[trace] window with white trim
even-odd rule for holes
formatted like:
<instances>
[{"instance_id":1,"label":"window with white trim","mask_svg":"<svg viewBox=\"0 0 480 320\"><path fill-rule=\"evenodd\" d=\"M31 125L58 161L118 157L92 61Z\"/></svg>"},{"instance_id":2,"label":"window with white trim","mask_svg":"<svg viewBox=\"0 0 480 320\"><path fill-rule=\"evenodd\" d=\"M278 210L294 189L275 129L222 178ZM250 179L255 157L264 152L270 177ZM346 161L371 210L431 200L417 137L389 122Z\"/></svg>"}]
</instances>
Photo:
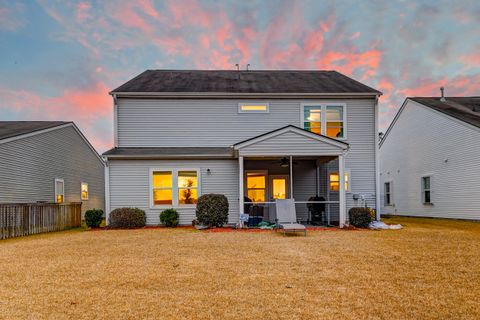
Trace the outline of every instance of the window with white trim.
<instances>
[{"instance_id":1,"label":"window with white trim","mask_svg":"<svg viewBox=\"0 0 480 320\"><path fill-rule=\"evenodd\" d=\"M267 103L239 103L238 106L238 112L241 113L269 113L269 104Z\"/></svg>"},{"instance_id":2,"label":"window with white trim","mask_svg":"<svg viewBox=\"0 0 480 320\"><path fill-rule=\"evenodd\" d=\"M151 169L151 204L153 207L158 206L183 206L194 205L196 204L200 193L199 188L199 169Z\"/></svg>"},{"instance_id":3,"label":"window with white trim","mask_svg":"<svg viewBox=\"0 0 480 320\"><path fill-rule=\"evenodd\" d=\"M392 188L392 183L390 182L385 182L384 185L384 206L388 206L392 205L392 192L391 194Z\"/></svg>"},{"instance_id":4,"label":"window with white trim","mask_svg":"<svg viewBox=\"0 0 480 320\"><path fill-rule=\"evenodd\" d=\"M329 177L329 190L333 192L338 192L339 190L340 183L339 178L339 173L336 171L332 172L330 172ZM349 192L350 190L350 182L351 176L350 171L349 169L345 169L345 192Z\"/></svg>"},{"instance_id":5,"label":"window with white trim","mask_svg":"<svg viewBox=\"0 0 480 320\"><path fill-rule=\"evenodd\" d=\"M424 205L425 204L432 204L431 193L431 177L429 176L425 176L421 178L422 201Z\"/></svg>"},{"instance_id":6,"label":"window with white trim","mask_svg":"<svg viewBox=\"0 0 480 320\"><path fill-rule=\"evenodd\" d=\"M81 182L81 200L84 201L88 200L89 198L89 194L88 183L84 182Z\"/></svg>"},{"instance_id":7,"label":"window with white trim","mask_svg":"<svg viewBox=\"0 0 480 320\"><path fill-rule=\"evenodd\" d=\"M55 179L55 203L63 203L65 199L64 193L65 195L64 180L62 179Z\"/></svg>"},{"instance_id":8,"label":"window with white trim","mask_svg":"<svg viewBox=\"0 0 480 320\"><path fill-rule=\"evenodd\" d=\"M345 110L346 106L345 104L331 103L321 103L319 104L311 103L302 104L302 124L304 129L315 133L324 135L333 138L345 138L345 129L346 119Z\"/></svg>"}]
</instances>

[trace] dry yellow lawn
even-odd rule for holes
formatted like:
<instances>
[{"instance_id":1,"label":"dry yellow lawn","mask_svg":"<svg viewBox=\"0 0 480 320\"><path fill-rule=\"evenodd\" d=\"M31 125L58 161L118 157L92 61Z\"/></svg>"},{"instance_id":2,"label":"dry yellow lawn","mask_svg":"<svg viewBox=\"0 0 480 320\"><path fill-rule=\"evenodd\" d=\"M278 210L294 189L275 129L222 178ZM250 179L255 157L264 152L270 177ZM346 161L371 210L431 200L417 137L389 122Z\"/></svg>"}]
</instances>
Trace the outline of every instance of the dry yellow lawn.
<instances>
[{"instance_id":1,"label":"dry yellow lawn","mask_svg":"<svg viewBox=\"0 0 480 320\"><path fill-rule=\"evenodd\" d=\"M273 233L208 233L185 229L149 229L88 232L76 230L0 241L0 317L7 319L23 318L40 319L46 318L105 319L161 318L184 319L204 318L227 319L363 319L480 319L480 224L455 221L398 218L390 221L404 223L405 229L398 231L313 231L305 238L301 236L284 237Z\"/></svg>"}]
</instances>

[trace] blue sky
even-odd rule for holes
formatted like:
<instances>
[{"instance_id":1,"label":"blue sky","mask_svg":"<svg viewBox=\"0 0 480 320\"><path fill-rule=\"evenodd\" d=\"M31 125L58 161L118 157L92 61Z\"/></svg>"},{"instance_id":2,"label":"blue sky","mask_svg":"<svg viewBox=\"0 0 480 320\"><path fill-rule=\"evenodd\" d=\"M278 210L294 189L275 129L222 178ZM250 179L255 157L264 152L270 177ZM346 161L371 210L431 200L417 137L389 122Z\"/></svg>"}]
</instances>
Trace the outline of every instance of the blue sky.
<instances>
[{"instance_id":1,"label":"blue sky","mask_svg":"<svg viewBox=\"0 0 480 320\"><path fill-rule=\"evenodd\" d=\"M113 145L112 102L107 92L146 69L162 68L197 69L233 69L236 62L243 67L249 62L253 69L335 69L384 92L380 102L380 120L383 131L406 96L438 96L440 86L445 86L447 95L480 95L480 1L222 1L180 0L158 1L143 0L89 1L0 1L0 120L74 120L101 153Z\"/></svg>"}]
</instances>

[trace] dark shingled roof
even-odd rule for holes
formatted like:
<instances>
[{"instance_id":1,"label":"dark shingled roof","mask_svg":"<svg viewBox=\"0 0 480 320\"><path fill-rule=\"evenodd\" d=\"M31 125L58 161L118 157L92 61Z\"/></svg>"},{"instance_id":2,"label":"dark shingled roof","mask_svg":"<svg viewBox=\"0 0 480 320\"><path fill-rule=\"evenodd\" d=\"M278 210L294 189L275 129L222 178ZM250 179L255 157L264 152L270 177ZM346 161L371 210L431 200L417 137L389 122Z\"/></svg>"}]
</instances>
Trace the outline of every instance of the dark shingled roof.
<instances>
[{"instance_id":1,"label":"dark shingled roof","mask_svg":"<svg viewBox=\"0 0 480 320\"><path fill-rule=\"evenodd\" d=\"M348 94L365 93L374 95L382 93L340 73L333 71L302 71L256 70L252 71L218 70L147 70L114 90L111 93L198 93L261 94L304 93L325 94Z\"/></svg>"},{"instance_id":2,"label":"dark shingled roof","mask_svg":"<svg viewBox=\"0 0 480 320\"><path fill-rule=\"evenodd\" d=\"M25 134L31 133L37 131L55 127L66 124L72 122L54 121L0 121L0 140L6 139Z\"/></svg>"},{"instance_id":3,"label":"dark shingled roof","mask_svg":"<svg viewBox=\"0 0 480 320\"><path fill-rule=\"evenodd\" d=\"M407 99L409 99L443 113L475 126L480 127L480 97L446 97L446 101L441 101L439 97L412 97Z\"/></svg>"},{"instance_id":4,"label":"dark shingled roof","mask_svg":"<svg viewBox=\"0 0 480 320\"><path fill-rule=\"evenodd\" d=\"M102 154L105 156L119 158L123 157L134 158L136 157L141 158L147 157L154 158L156 157L161 158L188 157L195 157L199 158L204 157L233 157L233 149L230 147L121 147L111 149Z\"/></svg>"}]
</instances>

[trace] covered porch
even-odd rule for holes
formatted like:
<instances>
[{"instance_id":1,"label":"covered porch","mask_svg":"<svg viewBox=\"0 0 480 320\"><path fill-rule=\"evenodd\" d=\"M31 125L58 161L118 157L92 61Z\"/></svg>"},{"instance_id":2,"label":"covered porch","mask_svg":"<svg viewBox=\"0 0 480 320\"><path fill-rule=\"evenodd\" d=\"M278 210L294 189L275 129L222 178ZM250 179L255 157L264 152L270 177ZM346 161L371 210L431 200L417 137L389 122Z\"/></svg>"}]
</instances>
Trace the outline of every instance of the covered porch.
<instances>
[{"instance_id":1,"label":"covered porch","mask_svg":"<svg viewBox=\"0 0 480 320\"><path fill-rule=\"evenodd\" d=\"M344 226L346 219L345 193L349 183L349 174L345 170L344 157L349 148L347 143L333 139L292 126L287 126L236 144L234 148L237 153L239 170L239 201L241 214L246 214L250 216L249 225L254 225L261 221L275 222L276 215L275 200L289 198L294 199L295 203L297 221L307 225Z\"/></svg>"}]
</instances>

